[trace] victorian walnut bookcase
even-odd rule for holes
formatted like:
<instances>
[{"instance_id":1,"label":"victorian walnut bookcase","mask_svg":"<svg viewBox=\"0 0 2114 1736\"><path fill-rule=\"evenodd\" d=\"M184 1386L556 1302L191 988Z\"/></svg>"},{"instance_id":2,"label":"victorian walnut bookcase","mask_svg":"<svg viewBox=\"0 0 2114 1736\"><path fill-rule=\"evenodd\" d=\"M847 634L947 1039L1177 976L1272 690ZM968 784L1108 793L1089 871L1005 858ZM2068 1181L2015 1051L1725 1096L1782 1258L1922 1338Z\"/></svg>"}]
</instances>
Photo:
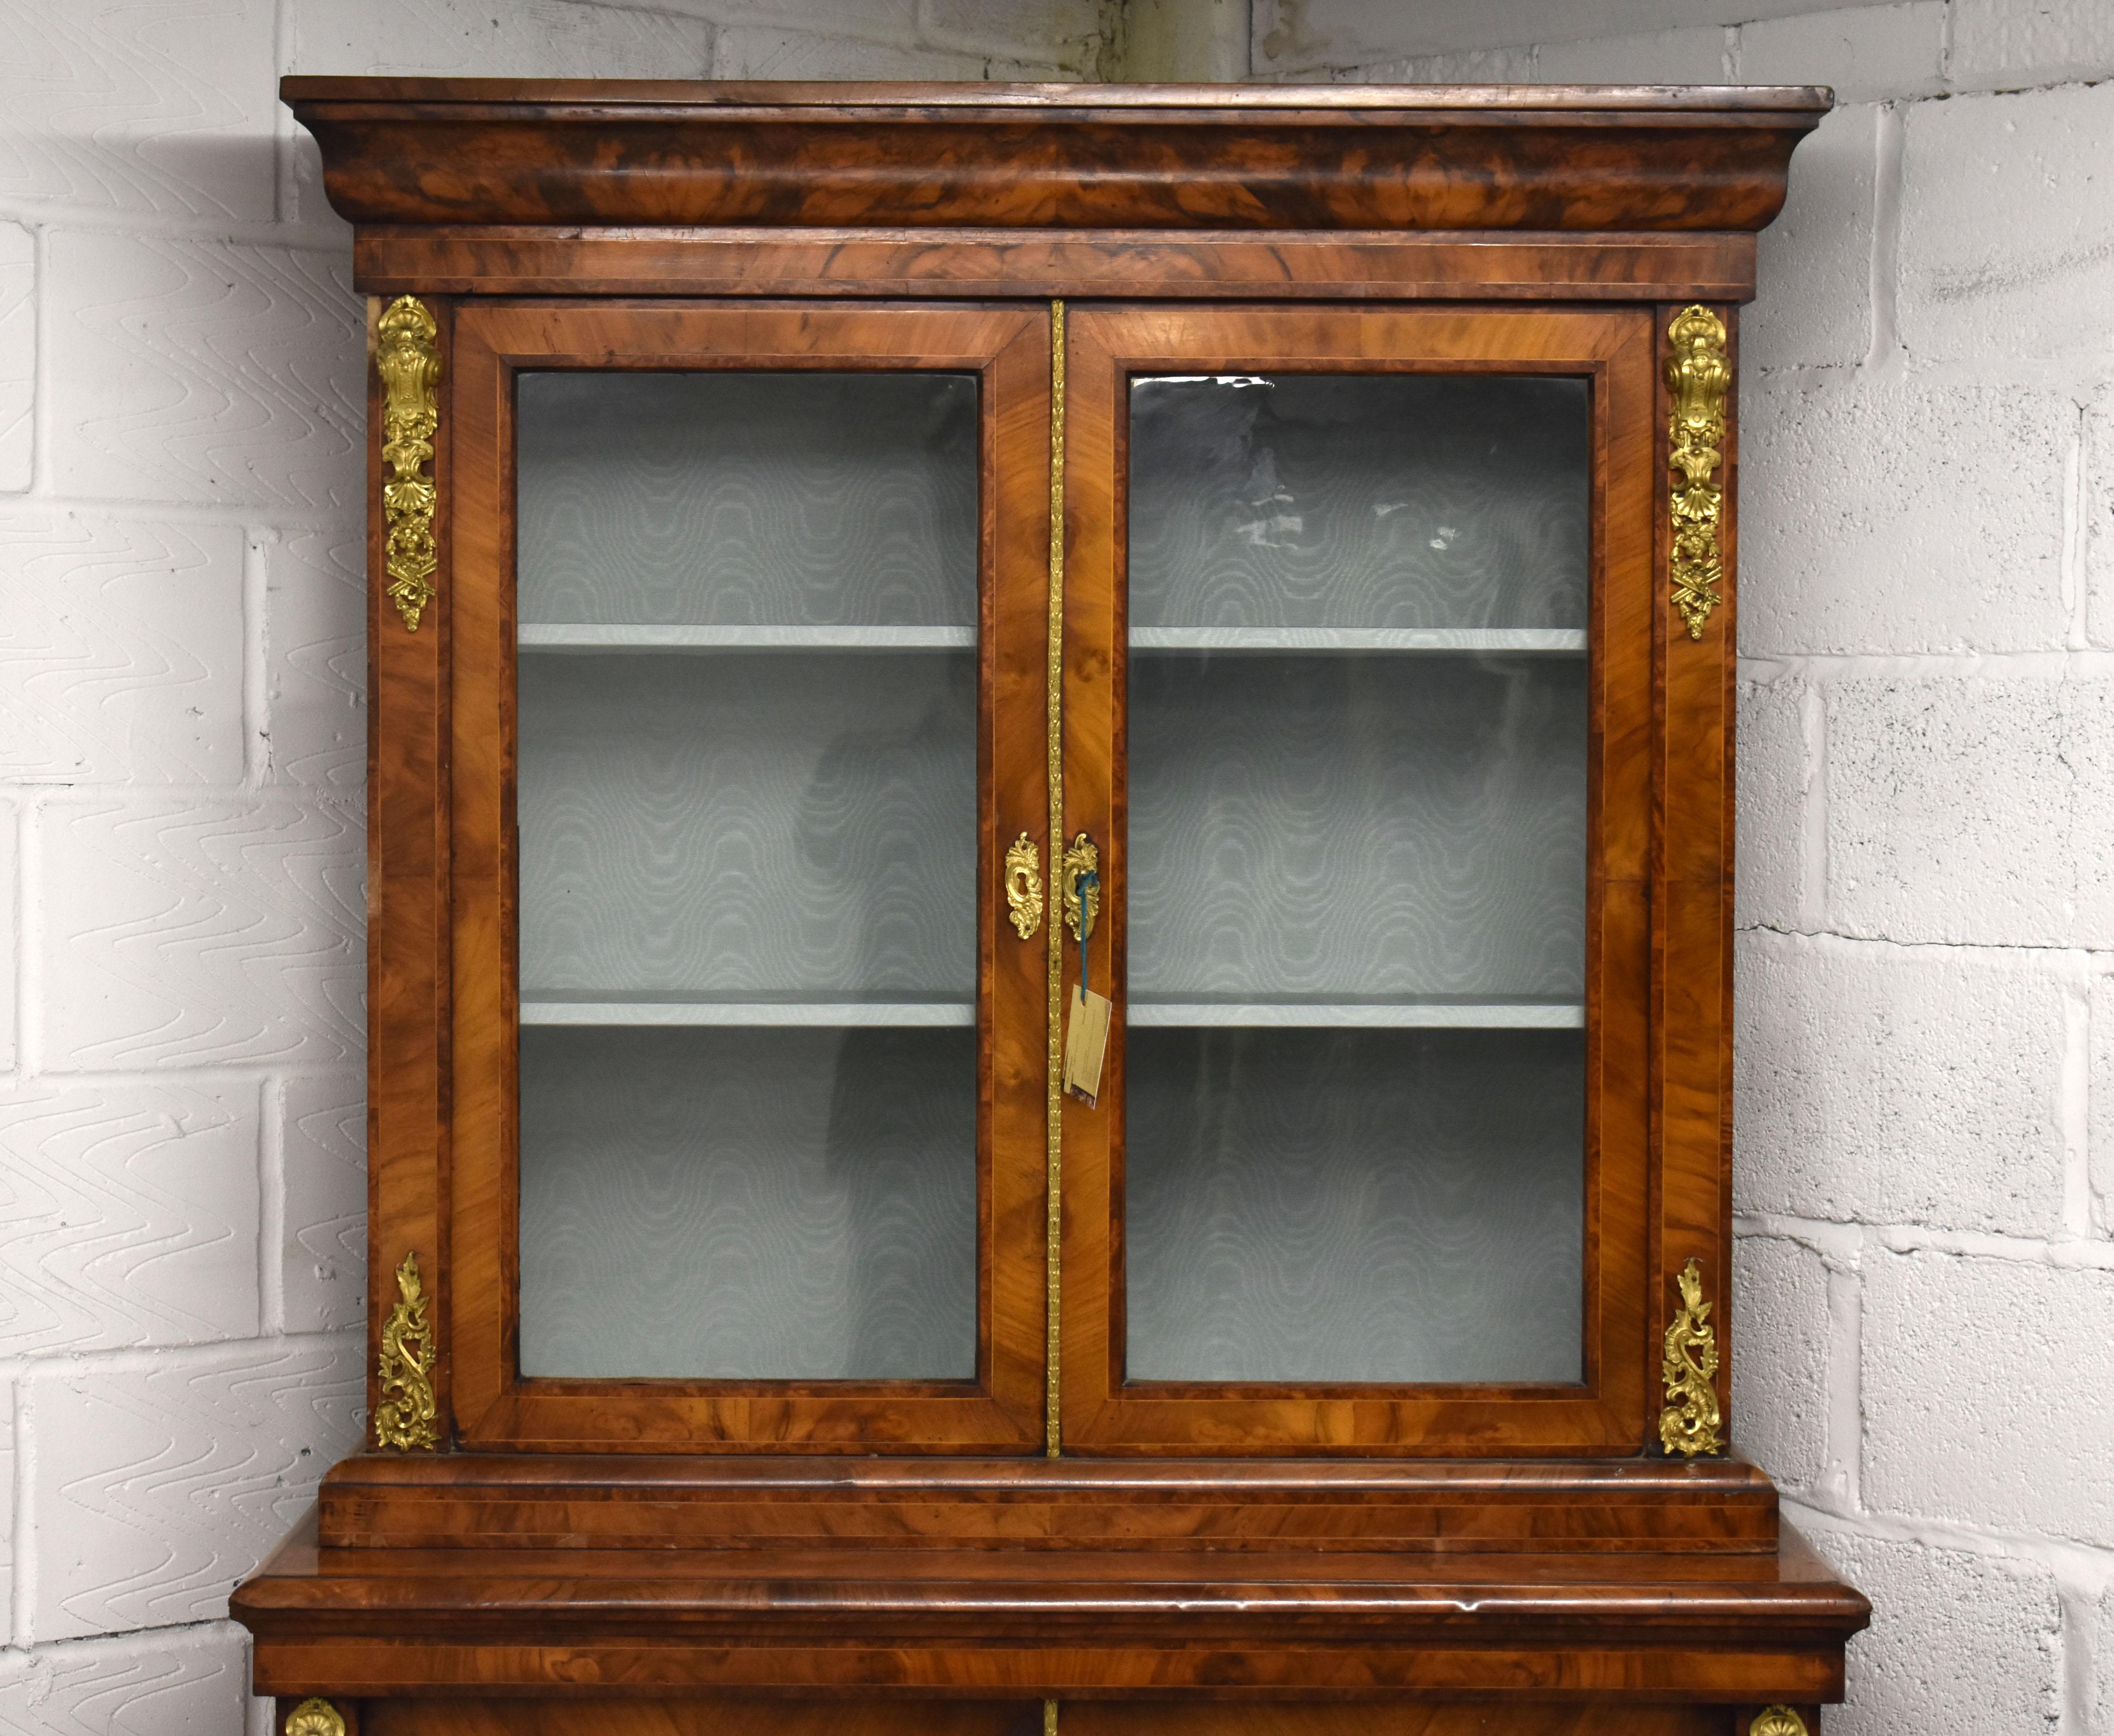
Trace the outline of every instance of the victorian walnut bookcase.
<instances>
[{"instance_id":1,"label":"victorian walnut bookcase","mask_svg":"<svg viewBox=\"0 0 2114 1736\"><path fill-rule=\"evenodd\" d=\"M355 238L370 345L370 1436L234 1603L288 1736L1801 1736L1842 1692L1843 1647L1868 1610L1788 1528L1727 1423L1736 322L1796 144L1828 107L1820 90L724 85L295 78L283 86Z\"/></svg>"}]
</instances>

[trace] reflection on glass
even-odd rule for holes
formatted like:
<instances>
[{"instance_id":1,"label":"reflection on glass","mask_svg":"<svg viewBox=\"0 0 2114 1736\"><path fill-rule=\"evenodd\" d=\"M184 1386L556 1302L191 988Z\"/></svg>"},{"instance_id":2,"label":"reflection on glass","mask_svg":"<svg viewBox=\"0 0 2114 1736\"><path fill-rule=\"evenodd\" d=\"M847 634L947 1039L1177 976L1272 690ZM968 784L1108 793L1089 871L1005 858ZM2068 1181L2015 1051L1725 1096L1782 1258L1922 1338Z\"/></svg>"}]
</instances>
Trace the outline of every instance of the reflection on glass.
<instances>
[{"instance_id":1,"label":"reflection on glass","mask_svg":"<svg viewBox=\"0 0 2114 1736\"><path fill-rule=\"evenodd\" d=\"M1589 554L1586 382L1573 379L1399 374L1140 379L1131 387L1130 605L1132 626L1584 628Z\"/></svg>"},{"instance_id":2,"label":"reflection on glass","mask_svg":"<svg viewBox=\"0 0 2114 1736\"><path fill-rule=\"evenodd\" d=\"M520 1368L528 1377L830 1379L972 1378L976 1359L975 989L977 381L932 373L547 373L519 381L518 857L521 1007Z\"/></svg>"},{"instance_id":3,"label":"reflection on glass","mask_svg":"<svg viewBox=\"0 0 2114 1736\"><path fill-rule=\"evenodd\" d=\"M545 372L519 378L519 617L524 622L799 625L972 624L976 619L977 384L973 377L896 372Z\"/></svg>"},{"instance_id":4,"label":"reflection on glass","mask_svg":"<svg viewBox=\"0 0 2114 1736\"><path fill-rule=\"evenodd\" d=\"M976 1140L972 1029L530 1029L522 1032L521 1366L528 1377L969 1378L975 1373L975 1189L961 1174Z\"/></svg>"},{"instance_id":5,"label":"reflection on glass","mask_svg":"<svg viewBox=\"0 0 2114 1736\"><path fill-rule=\"evenodd\" d=\"M1568 1382L1578 1379L1581 1313L1579 1124L1583 1045L1575 1031L1234 1029L1141 1030L1130 1036L1128 1178L1129 1378L1225 1382Z\"/></svg>"},{"instance_id":6,"label":"reflection on glass","mask_svg":"<svg viewBox=\"0 0 2114 1736\"><path fill-rule=\"evenodd\" d=\"M1129 801L1125 1167L1127 1374L1132 1380L1299 1382L1576 1382L1582 1368L1589 424L1586 383L1555 378L1398 374L1141 378L1131 388Z\"/></svg>"}]
</instances>

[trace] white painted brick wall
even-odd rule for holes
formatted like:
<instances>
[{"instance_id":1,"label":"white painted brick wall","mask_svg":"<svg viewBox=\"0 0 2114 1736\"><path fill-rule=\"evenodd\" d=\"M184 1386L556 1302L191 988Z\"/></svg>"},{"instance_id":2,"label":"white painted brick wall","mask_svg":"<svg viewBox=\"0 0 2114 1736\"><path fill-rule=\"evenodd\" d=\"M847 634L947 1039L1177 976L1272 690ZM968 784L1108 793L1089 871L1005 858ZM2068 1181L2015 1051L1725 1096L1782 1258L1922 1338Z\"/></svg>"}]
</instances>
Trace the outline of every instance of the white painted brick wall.
<instances>
[{"instance_id":1,"label":"white painted brick wall","mask_svg":"<svg viewBox=\"0 0 2114 1736\"><path fill-rule=\"evenodd\" d=\"M2079 1377L2079 1347L2114 1345L2114 1274L2104 1248L2061 1246L2051 1263L1926 1249L1868 1253L1862 1311L1865 1427L1862 1491L1874 1513L1981 1525L2022 1533L2114 1546L2114 1479L2106 1475L2105 1443L2114 1440L2114 1382Z\"/></svg>"},{"instance_id":2,"label":"white painted brick wall","mask_svg":"<svg viewBox=\"0 0 2114 1736\"><path fill-rule=\"evenodd\" d=\"M1826 917L1838 931L1878 939L2023 947L2114 946L2114 683L2103 674L2066 679L2036 673L1994 678L1924 670L1882 678L1837 679L1828 688L1826 731Z\"/></svg>"},{"instance_id":3,"label":"white painted brick wall","mask_svg":"<svg viewBox=\"0 0 2114 1736\"><path fill-rule=\"evenodd\" d=\"M135 1345L208 1344L256 1336L259 1328L258 1152L260 1140L259 1086L242 1080L190 1087L132 1082L70 1086L56 1082L11 1091L0 1112L0 1356Z\"/></svg>"},{"instance_id":4,"label":"white painted brick wall","mask_svg":"<svg viewBox=\"0 0 2114 1736\"><path fill-rule=\"evenodd\" d=\"M35 238L30 228L20 224L0 222L0 493L21 492L30 486L33 437L31 415L36 349Z\"/></svg>"},{"instance_id":5,"label":"white painted brick wall","mask_svg":"<svg viewBox=\"0 0 2114 1736\"><path fill-rule=\"evenodd\" d=\"M1873 222L1877 162L1875 130L1882 110L1869 104L1843 107L1825 116L1815 133L1801 144L1784 210L1759 240L1759 295L1742 327L1742 363L1751 372L1766 373L1788 368L1851 369L1865 359L1870 346ZM1743 427L1746 443L1755 439L1755 406L1750 400ZM1774 466L1755 466L1763 480L1777 480ZM1745 621L1750 642L1755 624L1750 612Z\"/></svg>"},{"instance_id":6,"label":"white painted brick wall","mask_svg":"<svg viewBox=\"0 0 2114 1736\"><path fill-rule=\"evenodd\" d=\"M1654 78L1707 63L1714 46L1735 80L1833 84L1844 105L1797 153L1786 215L1761 240L1762 293L1743 322L1741 612L1734 1400L1736 1436L1791 1493L1791 1515L1875 1602L1874 1629L1852 1644L1849 1705L1828 1721L1833 1736L2114 1735L2114 4L2108 0L1920 0L1823 10L1747 0L1750 16L1697 0L1672 29L1636 35L1656 0L1595 0L1543 11L1559 42L1506 33L1421 57L1406 46L1434 15L1374 0L1258 0L1254 63L1310 78Z\"/></svg>"},{"instance_id":7,"label":"white painted brick wall","mask_svg":"<svg viewBox=\"0 0 2114 1736\"><path fill-rule=\"evenodd\" d=\"M1110 54L1113 8L1085 0L0 0L0 1736L265 1736L268 1709L248 1697L245 1636L225 1619L226 1594L301 1511L323 1471L359 1439L364 1355L364 836L365 696L362 312L350 288L350 232L322 200L313 148L277 103L276 79L290 71L614 76L1078 78Z\"/></svg>"},{"instance_id":8,"label":"white painted brick wall","mask_svg":"<svg viewBox=\"0 0 2114 1736\"><path fill-rule=\"evenodd\" d=\"M1872 1628L1856 1643L1852 1692L1846 1706L1826 1716L1826 1736L1920 1736L1925 1731L1957 1736L2002 1731L2008 1736L2057 1736L2064 1729L2066 1610L2057 1574L2026 1555L2007 1556L1969 1547L1947 1547L1876 1528L1863 1531L1814 1527L1810 1539L1872 1599Z\"/></svg>"},{"instance_id":9,"label":"white painted brick wall","mask_svg":"<svg viewBox=\"0 0 2114 1736\"><path fill-rule=\"evenodd\" d=\"M1936 379L1920 373L1880 381L1860 368L1833 366L1758 372L1743 396L1741 550L1746 562L1771 581L1742 594L1742 649L1751 654L2061 649L2074 613L2065 595L2066 493L2080 421L2075 400L2060 386ZM2006 574L2001 588L1988 582L1993 570Z\"/></svg>"},{"instance_id":10,"label":"white painted brick wall","mask_svg":"<svg viewBox=\"0 0 2114 1736\"><path fill-rule=\"evenodd\" d=\"M212 1620L226 1615L227 1593L304 1511L322 1473L346 1447L362 1390L360 1361L345 1336L233 1345L206 1355L121 1359L89 1373L60 1366L23 1383L16 1402L27 1413L32 1461L18 1479L36 1548L30 1594L17 1598L30 1624L25 1639L57 1639Z\"/></svg>"},{"instance_id":11,"label":"white painted brick wall","mask_svg":"<svg viewBox=\"0 0 2114 1736\"><path fill-rule=\"evenodd\" d=\"M0 1662L0 1731L9 1736L228 1736L244 1727L248 1662L241 1631L225 1623L10 1651Z\"/></svg>"},{"instance_id":12,"label":"white painted brick wall","mask_svg":"<svg viewBox=\"0 0 2114 1736\"><path fill-rule=\"evenodd\" d=\"M1743 990L1736 1008L1736 1210L1835 1221L1869 1221L2045 1237L2061 1227L2067 1153L2062 1117L2066 1017L2086 993L2081 965L2066 975L2043 958L2000 948L1915 947L1750 930L1739 938L1736 963Z\"/></svg>"},{"instance_id":13,"label":"white painted brick wall","mask_svg":"<svg viewBox=\"0 0 2114 1736\"><path fill-rule=\"evenodd\" d=\"M0 0L0 1733L263 1733L224 1597L360 1425L363 665L359 327L344 227L321 201L313 149L275 103L280 72L1079 78L1114 64L1122 17L1106 0ZM1828 11L1774 0L1579 0L1549 42L1503 33L1421 54L1398 34L1422 12L1379 0L1256 0L1250 59L1264 76L1832 81L1847 104L1802 151L1745 328L1740 1149L1735 1423L1823 1547L1875 1597L1837 1732L2114 1734L2114 1456L2103 1395L2114 1389L2114 7L2106 0L1915 0Z\"/></svg>"},{"instance_id":14,"label":"white painted brick wall","mask_svg":"<svg viewBox=\"0 0 2114 1736\"><path fill-rule=\"evenodd\" d=\"M1897 338L1914 361L1985 363L1988 358L2105 359L2114 324L2114 83L2018 94L1967 96L1906 106L1900 225Z\"/></svg>"}]
</instances>

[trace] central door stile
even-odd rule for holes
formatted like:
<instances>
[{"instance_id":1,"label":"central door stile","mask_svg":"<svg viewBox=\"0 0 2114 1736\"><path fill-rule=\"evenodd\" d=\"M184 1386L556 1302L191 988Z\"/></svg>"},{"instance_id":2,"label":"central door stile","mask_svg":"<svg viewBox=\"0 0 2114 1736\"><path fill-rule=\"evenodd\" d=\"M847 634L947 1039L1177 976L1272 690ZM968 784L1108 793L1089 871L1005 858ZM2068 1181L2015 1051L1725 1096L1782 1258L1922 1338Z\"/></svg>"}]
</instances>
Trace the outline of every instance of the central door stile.
<instances>
[{"instance_id":1,"label":"central door stile","mask_svg":"<svg viewBox=\"0 0 2114 1736\"><path fill-rule=\"evenodd\" d=\"M1065 496L1065 307L1061 299L1050 303L1050 513L1046 693L1047 779L1052 879L1064 829L1063 703ZM1047 928L1046 1231L1046 1454L1054 1459L1061 1455L1060 1317L1063 1139L1062 1071L1064 924L1053 917Z\"/></svg>"}]
</instances>

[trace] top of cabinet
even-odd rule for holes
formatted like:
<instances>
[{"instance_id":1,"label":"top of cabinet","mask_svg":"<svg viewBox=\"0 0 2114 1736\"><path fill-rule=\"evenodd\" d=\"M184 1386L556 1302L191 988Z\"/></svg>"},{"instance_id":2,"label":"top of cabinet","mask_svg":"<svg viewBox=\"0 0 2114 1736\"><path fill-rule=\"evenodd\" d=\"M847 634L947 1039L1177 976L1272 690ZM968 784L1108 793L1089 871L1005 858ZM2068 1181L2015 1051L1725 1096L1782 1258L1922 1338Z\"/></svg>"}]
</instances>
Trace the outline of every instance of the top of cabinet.
<instances>
[{"instance_id":1,"label":"top of cabinet","mask_svg":"<svg viewBox=\"0 0 2114 1736\"><path fill-rule=\"evenodd\" d=\"M1237 231L1755 231L1781 209L1791 151L1831 106L1828 92L1811 87L940 85L303 77L283 80L281 94L321 145L330 202L348 220L368 225L601 225Z\"/></svg>"}]
</instances>

